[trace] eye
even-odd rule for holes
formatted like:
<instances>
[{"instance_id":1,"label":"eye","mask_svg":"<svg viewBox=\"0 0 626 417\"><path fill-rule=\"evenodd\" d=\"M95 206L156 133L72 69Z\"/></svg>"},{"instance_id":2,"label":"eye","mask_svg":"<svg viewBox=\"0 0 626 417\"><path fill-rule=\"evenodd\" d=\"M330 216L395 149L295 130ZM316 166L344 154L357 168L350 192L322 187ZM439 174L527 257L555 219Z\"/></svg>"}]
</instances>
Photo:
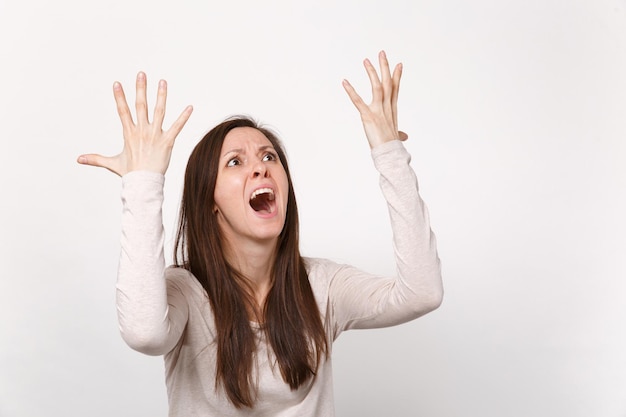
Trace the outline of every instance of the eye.
<instances>
[{"instance_id":1,"label":"eye","mask_svg":"<svg viewBox=\"0 0 626 417\"><path fill-rule=\"evenodd\" d=\"M241 164L241 161L236 157L229 159L226 166L229 167L231 167L236 166Z\"/></svg>"},{"instance_id":2,"label":"eye","mask_svg":"<svg viewBox=\"0 0 626 417\"><path fill-rule=\"evenodd\" d=\"M269 152L265 154L262 159L264 162L273 161L279 160L278 159L277 155L271 152Z\"/></svg>"}]
</instances>

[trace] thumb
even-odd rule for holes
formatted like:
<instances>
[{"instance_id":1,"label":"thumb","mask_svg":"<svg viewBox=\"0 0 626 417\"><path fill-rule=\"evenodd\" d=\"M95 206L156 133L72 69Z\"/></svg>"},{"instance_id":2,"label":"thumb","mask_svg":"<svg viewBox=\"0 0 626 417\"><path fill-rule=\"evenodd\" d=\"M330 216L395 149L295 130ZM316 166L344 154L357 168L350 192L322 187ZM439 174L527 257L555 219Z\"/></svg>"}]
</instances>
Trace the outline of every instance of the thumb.
<instances>
[{"instance_id":1,"label":"thumb","mask_svg":"<svg viewBox=\"0 0 626 417\"><path fill-rule=\"evenodd\" d=\"M115 163L115 158L107 157L97 154L83 154L78 157L77 160L79 164L105 168L121 177L121 175Z\"/></svg>"},{"instance_id":2,"label":"thumb","mask_svg":"<svg viewBox=\"0 0 626 417\"><path fill-rule=\"evenodd\" d=\"M404 132L402 131L398 131L399 139L399 140L404 141L406 141L408 139L408 135Z\"/></svg>"}]
</instances>

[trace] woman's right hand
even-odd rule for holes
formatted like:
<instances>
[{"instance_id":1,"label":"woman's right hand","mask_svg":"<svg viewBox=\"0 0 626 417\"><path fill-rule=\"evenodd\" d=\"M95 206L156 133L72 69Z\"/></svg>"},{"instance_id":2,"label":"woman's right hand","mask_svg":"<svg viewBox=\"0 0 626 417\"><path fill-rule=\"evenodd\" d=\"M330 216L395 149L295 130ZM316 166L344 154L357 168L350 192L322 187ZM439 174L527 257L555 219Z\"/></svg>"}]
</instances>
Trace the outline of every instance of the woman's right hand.
<instances>
[{"instance_id":1,"label":"woman's right hand","mask_svg":"<svg viewBox=\"0 0 626 417\"><path fill-rule=\"evenodd\" d=\"M118 112L123 128L124 146L122 152L116 156L108 157L97 154L85 154L78 157L78 163L105 168L121 176L131 171L144 170L165 174L169 164L172 149L176 138L189 118L193 110L192 106L187 106L177 119L168 130L162 131L162 125L165 113L167 90L167 84L165 80L160 80L158 87L157 99L152 122L149 121L146 94L146 74L141 72L137 74L136 87L136 111L137 123L134 122L128 106L124 92L119 82L114 83L113 90Z\"/></svg>"}]
</instances>

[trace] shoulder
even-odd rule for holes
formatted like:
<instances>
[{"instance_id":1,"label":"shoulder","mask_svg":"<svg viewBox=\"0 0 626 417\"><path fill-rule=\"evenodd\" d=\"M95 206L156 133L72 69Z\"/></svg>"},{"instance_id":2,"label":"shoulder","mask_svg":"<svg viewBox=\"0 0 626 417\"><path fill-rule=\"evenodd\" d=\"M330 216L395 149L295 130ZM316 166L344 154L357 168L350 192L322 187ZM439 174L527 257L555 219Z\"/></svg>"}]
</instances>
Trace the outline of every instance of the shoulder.
<instances>
[{"instance_id":1,"label":"shoulder","mask_svg":"<svg viewBox=\"0 0 626 417\"><path fill-rule=\"evenodd\" d=\"M309 277L309 280L314 291L320 290L323 288L328 288L333 280L339 272L349 267L348 265L339 263L325 258L317 258L303 257L304 264Z\"/></svg>"},{"instance_id":2,"label":"shoulder","mask_svg":"<svg viewBox=\"0 0 626 417\"><path fill-rule=\"evenodd\" d=\"M194 326L202 322L207 323L211 323L213 319L213 314L209 299L206 291L202 285L194 275L188 270L182 267L173 266L169 266L165 271L168 301L170 303L174 303L180 306L184 303L187 307L189 316L189 321ZM197 318L201 318L200 322Z\"/></svg>"},{"instance_id":3,"label":"shoulder","mask_svg":"<svg viewBox=\"0 0 626 417\"><path fill-rule=\"evenodd\" d=\"M191 272L185 268L174 265L171 265L166 268L165 273L165 277L168 282L185 282L191 278L195 278Z\"/></svg>"},{"instance_id":4,"label":"shoulder","mask_svg":"<svg viewBox=\"0 0 626 417\"><path fill-rule=\"evenodd\" d=\"M206 297L206 292L200 283L190 271L182 267L173 265L166 268L165 273L165 277L168 289L177 290L186 295L187 296L197 296Z\"/></svg>"},{"instance_id":5,"label":"shoulder","mask_svg":"<svg viewBox=\"0 0 626 417\"><path fill-rule=\"evenodd\" d=\"M322 274L325 272L329 272L341 268L342 265L328 259L322 258L306 257L302 257L306 269L309 276L314 275Z\"/></svg>"}]
</instances>

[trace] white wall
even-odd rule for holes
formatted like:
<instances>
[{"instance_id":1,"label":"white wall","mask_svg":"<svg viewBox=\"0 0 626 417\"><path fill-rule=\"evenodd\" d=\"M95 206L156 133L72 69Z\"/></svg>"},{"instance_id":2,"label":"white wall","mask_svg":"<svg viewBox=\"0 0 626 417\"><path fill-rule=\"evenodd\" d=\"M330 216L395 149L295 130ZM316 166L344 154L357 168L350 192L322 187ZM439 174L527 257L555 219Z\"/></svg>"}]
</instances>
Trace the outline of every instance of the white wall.
<instances>
[{"instance_id":1,"label":"white wall","mask_svg":"<svg viewBox=\"0 0 626 417\"><path fill-rule=\"evenodd\" d=\"M248 113L276 127L286 142L301 206L303 253L347 262L376 272L393 273L386 214L356 111L341 88L341 78L349 78L365 96L369 95L361 60L385 49L393 62L403 61L405 69L400 99L400 125L412 138L407 142L439 242L447 294L442 308L424 318L396 328L343 334L335 346L336 409L339 416L522 417L534 416L626 417L626 0L435 1L221 1L34 1L0 0L1 233L0 326L0 416L166 416L166 400L161 359L142 356L125 347L117 331L114 298L120 222L119 179L108 172L75 164L76 155L88 152L115 154L121 147L121 131L110 88L114 79L124 83L131 99L135 72L146 70L152 93L159 77L170 84L169 121L188 103L196 108L175 149L166 187L165 226L170 235L174 229L183 169L190 150L205 131L232 113Z\"/></svg>"}]
</instances>

